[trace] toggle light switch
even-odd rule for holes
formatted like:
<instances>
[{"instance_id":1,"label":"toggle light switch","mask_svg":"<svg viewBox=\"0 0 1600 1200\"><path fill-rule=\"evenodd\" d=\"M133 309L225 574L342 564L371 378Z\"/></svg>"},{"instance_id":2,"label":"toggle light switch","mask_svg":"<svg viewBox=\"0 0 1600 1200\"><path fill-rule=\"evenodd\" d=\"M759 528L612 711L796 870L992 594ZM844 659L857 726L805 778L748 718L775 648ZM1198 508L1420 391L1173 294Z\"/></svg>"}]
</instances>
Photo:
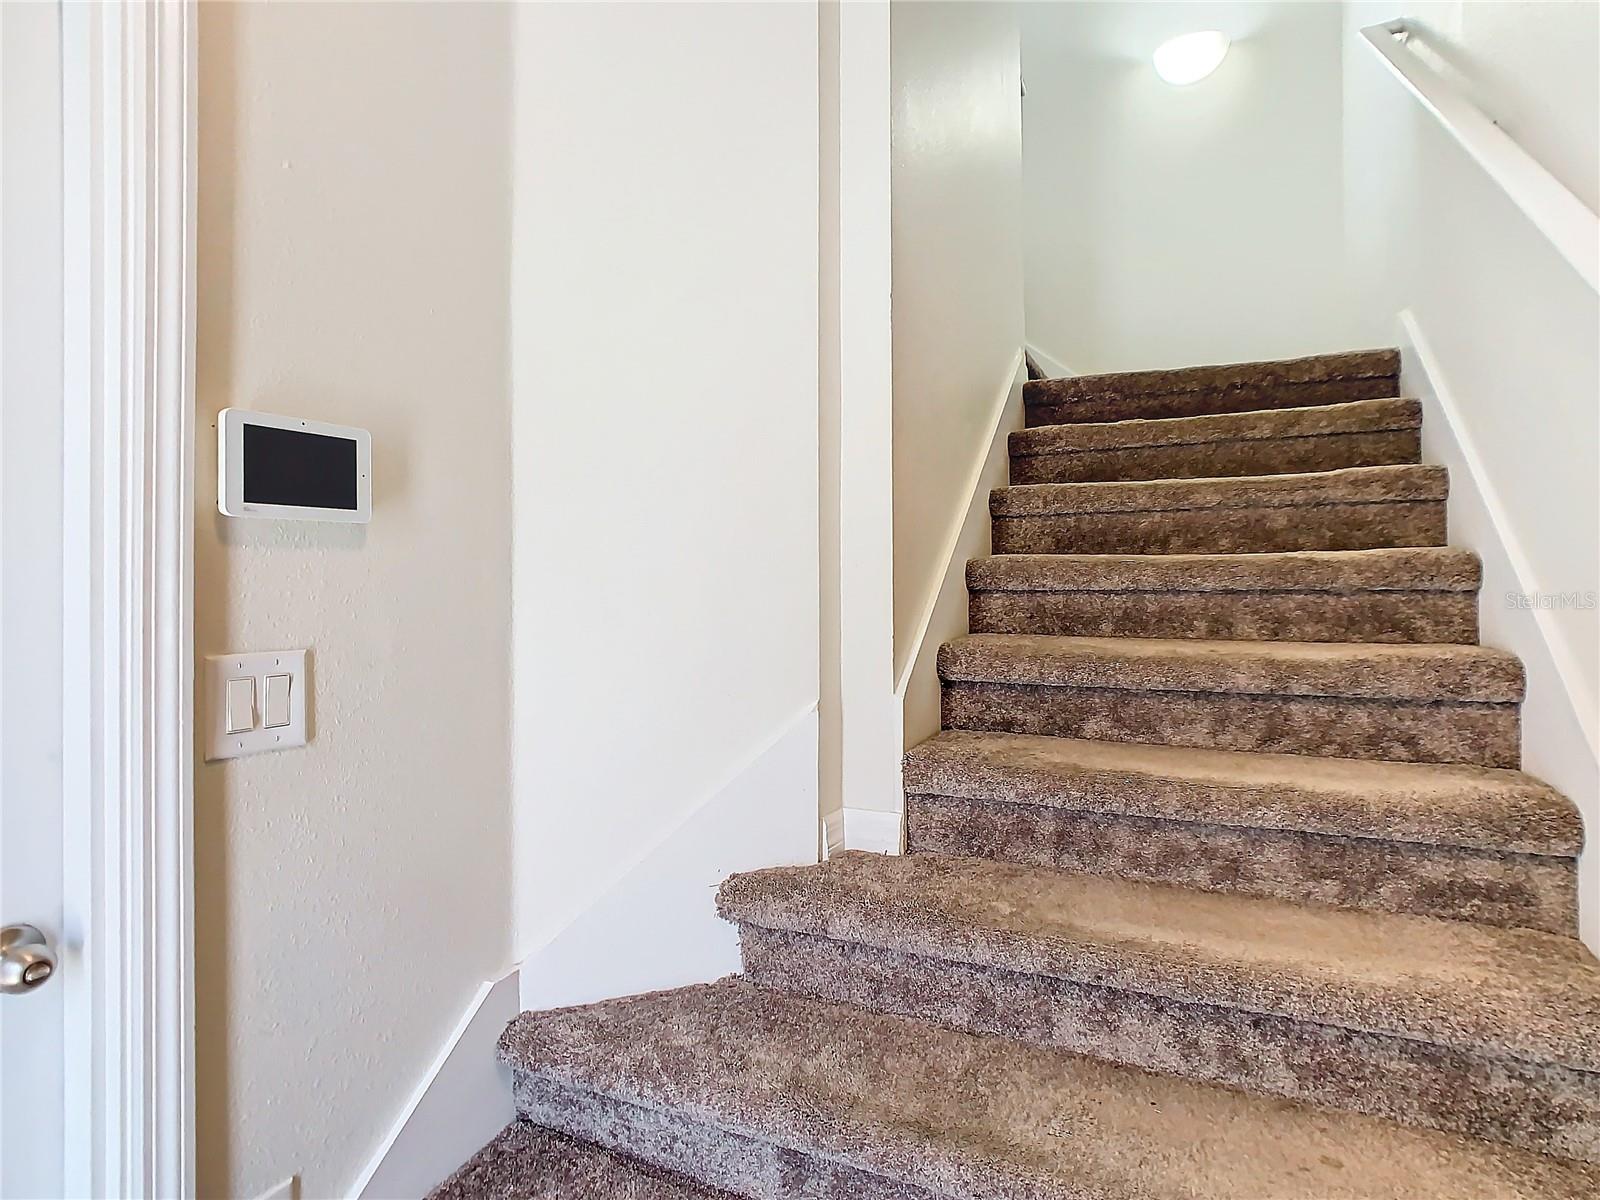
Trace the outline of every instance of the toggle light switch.
<instances>
[{"instance_id":1,"label":"toggle light switch","mask_svg":"<svg viewBox=\"0 0 1600 1200\"><path fill-rule=\"evenodd\" d=\"M228 680L226 687L226 730L230 735L247 732L255 728L254 678L236 678Z\"/></svg>"},{"instance_id":2,"label":"toggle light switch","mask_svg":"<svg viewBox=\"0 0 1600 1200\"><path fill-rule=\"evenodd\" d=\"M287 674L273 674L265 677L264 724L266 728L279 728L289 725L291 720L290 696L291 692L291 676Z\"/></svg>"},{"instance_id":3,"label":"toggle light switch","mask_svg":"<svg viewBox=\"0 0 1600 1200\"><path fill-rule=\"evenodd\" d=\"M201 718L204 756L208 762L306 746L311 685L306 649L276 650L206 656Z\"/></svg>"}]
</instances>

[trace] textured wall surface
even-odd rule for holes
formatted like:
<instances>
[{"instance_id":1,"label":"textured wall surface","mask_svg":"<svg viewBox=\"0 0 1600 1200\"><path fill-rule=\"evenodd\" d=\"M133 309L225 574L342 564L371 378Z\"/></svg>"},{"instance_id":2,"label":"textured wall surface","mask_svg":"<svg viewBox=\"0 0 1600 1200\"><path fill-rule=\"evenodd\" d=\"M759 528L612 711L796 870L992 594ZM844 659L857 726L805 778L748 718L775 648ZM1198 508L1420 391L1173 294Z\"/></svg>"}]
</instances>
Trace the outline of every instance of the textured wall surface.
<instances>
[{"instance_id":1,"label":"textured wall surface","mask_svg":"<svg viewBox=\"0 0 1600 1200\"><path fill-rule=\"evenodd\" d=\"M510 892L508 781L510 474L507 356L510 9L456 4L202 5L196 610L198 653L310 646L312 738L307 748L198 768L196 808L200 1188L205 1196L250 1197L299 1172L305 1197L343 1195L378 1144L479 984L507 963ZM223 520L214 510L214 413L229 404L369 427L374 443L374 516L370 527Z\"/></svg>"}]
</instances>

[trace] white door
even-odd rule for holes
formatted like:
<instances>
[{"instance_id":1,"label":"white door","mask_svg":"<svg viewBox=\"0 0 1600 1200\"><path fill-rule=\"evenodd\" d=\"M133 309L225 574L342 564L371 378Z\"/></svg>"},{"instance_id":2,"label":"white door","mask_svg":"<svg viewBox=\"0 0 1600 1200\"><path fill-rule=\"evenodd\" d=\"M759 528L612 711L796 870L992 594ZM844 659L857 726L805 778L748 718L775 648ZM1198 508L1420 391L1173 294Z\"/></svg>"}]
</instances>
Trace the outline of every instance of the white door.
<instances>
[{"instance_id":1,"label":"white door","mask_svg":"<svg viewBox=\"0 0 1600 1200\"><path fill-rule=\"evenodd\" d=\"M65 1188L65 1030L70 960L50 973L47 958L23 945L34 937L14 927L32 926L58 951L63 927L63 479L61 10L56 4L0 3L0 359L0 925L8 926L0 959L0 1196L8 1200L62 1196Z\"/></svg>"}]
</instances>

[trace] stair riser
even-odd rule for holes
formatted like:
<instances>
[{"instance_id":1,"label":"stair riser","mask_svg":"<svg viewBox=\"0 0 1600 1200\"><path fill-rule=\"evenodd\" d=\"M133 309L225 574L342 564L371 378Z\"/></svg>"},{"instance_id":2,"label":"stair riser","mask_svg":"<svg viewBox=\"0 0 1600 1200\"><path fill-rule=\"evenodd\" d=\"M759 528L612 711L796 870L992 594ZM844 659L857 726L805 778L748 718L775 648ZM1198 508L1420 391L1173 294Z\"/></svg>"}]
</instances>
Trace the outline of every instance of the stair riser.
<instances>
[{"instance_id":1,"label":"stair riser","mask_svg":"<svg viewBox=\"0 0 1600 1200\"><path fill-rule=\"evenodd\" d=\"M1418 1042L1032 975L886 951L862 945L741 926L745 973L762 986L1065 1050L1130 1066L1356 1112L1591 1162L1600 1161L1600 1077L1583 1072L1491 1059Z\"/></svg>"},{"instance_id":2,"label":"stair riser","mask_svg":"<svg viewBox=\"0 0 1600 1200\"><path fill-rule=\"evenodd\" d=\"M1046 387L1025 388L1025 420L1028 427L1075 423L1186 417L1274 409L1320 406L1359 400L1391 398L1399 394L1397 377L1388 376L1316 382L1237 386L1223 390L1211 387L1188 391L1138 395L1110 392L1093 396L1053 401L1046 397Z\"/></svg>"},{"instance_id":3,"label":"stair riser","mask_svg":"<svg viewBox=\"0 0 1600 1200\"><path fill-rule=\"evenodd\" d=\"M942 696L943 727L1100 740L1397 761L1451 763L1510 768L1519 766L1520 736L1517 704L1372 701L1321 697L1239 695L1224 693L1155 692L956 681L945 681Z\"/></svg>"},{"instance_id":4,"label":"stair riser","mask_svg":"<svg viewBox=\"0 0 1600 1200\"><path fill-rule=\"evenodd\" d=\"M1420 462L1420 433L1416 429L1366 433L1226 441L1186 445L1148 446L1057 454L1011 456L1010 483L1033 484L1248 476L1323 471L1355 467L1411 464Z\"/></svg>"},{"instance_id":5,"label":"stair riser","mask_svg":"<svg viewBox=\"0 0 1600 1200\"><path fill-rule=\"evenodd\" d=\"M940 1196L924 1189L694 1121L686 1117L559 1086L518 1071L513 1076L513 1094L517 1112L525 1119L693 1178L698 1182L758 1200L791 1200L794 1196L828 1200L941 1200Z\"/></svg>"},{"instance_id":6,"label":"stair riser","mask_svg":"<svg viewBox=\"0 0 1600 1200\"><path fill-rule=\"evenodd\" d=\"M1197 553L1253 553L1320 550L1353 550L1445 545L1446 515L1443 501L1403 501L1356 504L1348 503L1274 507L1128 512L1104 512L992 518L994 553L1103 553L1112 554Z\"/></svg>"},{"instance_id":7,"label":"stair riser","mask_svg":"<svg viewBox=\"0 0 1600 1200\"><path fill-rule=\"evenodd\" d=\"M1377 591L1343 594L1324 592L1214 592L1084 591L1070 592L970 591L969 596L970 631L1075 636L1384 643L1477 644L1477 594L1469 592L1421 592Z\"/></svg>"},{"instance_id":8,"label":"stair riser","mask_svg":"<svg viewBox=\"0 0 1600 1200\"><path fill-rule=\"evenodd\" d=\"M1253 828L1242 828L940 796L907 796L907 851L975 857L1187 887L1394 913L1403 913L1577 936L1575 860Z\"/></svg>"}]
</instances>

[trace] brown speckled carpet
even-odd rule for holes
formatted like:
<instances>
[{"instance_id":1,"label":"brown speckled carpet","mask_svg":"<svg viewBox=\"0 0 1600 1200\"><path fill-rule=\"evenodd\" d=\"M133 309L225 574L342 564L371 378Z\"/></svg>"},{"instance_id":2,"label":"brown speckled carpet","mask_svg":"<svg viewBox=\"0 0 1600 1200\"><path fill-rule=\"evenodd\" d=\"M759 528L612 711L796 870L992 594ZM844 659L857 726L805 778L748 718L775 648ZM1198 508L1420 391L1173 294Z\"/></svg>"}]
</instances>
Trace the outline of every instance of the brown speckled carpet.
<instances>
[{"instance_id":1,"label":"brown speckled carpet","mask_svg":"<svg viewBox=\"0 0 1600 1200\"><path fill-rule=\"evenodd\" d=\"M1477 642L1477 559L1445 544L1446 472L1419 463L1421 406L1398 397L1398 354L1368 351L1285 361L1028 382L1025 429L1011 438L1012 484L991 497L995 554L968 565L971 633L940 648L944 731L905 756L906 855L841 854L822 864L737 874L721 886L717 910L741 929L742 978L517 1018L500 1040L521 1118L433 1193L441 1200L801 1198L831 1200L1570 1200L1600 1195L1600 965L1576 938L1576 862L1584 831L1570 801L1520 769L1521 663Z\"/></svg>"},{"instance_id":2,"label":"brown speckled carpet","mask_svg":"<svg viewBox=\"0 0 1600 1200\"><path fill-rule=\"evenodd\" d=\"M731 1194L700 1185L686 1177L523 1121L516 1121L431 1193L436 1200L574 1200L591 1197L613 1200L731 1200Z\"/></svg>"}]
</instances>

